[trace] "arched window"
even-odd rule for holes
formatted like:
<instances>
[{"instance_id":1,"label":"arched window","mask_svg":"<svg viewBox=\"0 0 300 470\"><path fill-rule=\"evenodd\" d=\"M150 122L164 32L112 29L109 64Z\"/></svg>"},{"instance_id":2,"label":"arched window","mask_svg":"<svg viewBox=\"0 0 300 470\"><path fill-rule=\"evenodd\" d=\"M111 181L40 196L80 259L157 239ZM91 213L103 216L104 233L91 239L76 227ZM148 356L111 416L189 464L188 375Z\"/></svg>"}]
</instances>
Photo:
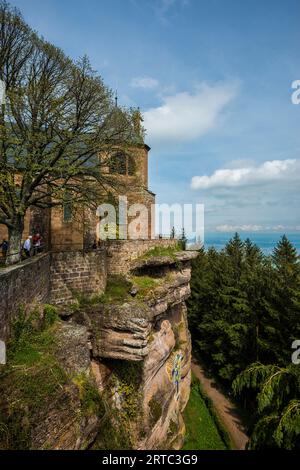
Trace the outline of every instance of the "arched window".
<instances>
[{"instance_id":1,"label":"arched window","mask_svg":"<svg viewBox=\"0 0 300 470\"><path fill-rule=\"evenodd\" d=\"M72 198L70 192L66 191L65 196L64 194L63 209L63 222L66 223L71 222L72 220Z\"/></svg>"},{"instance_id":2,"label":"arched window","mask_svg":"<svg viewBox=\"0 0 300 470\"><path fill-rule=\"evenodd\" d=\"M126 154L122 153L123 152L118 152L111 156L110 160L109 161L109 169L110 173L117 174L126 175Z\"/></svg>"},{"instance_id":3,"label":"arched window","mask_svg":"<svg viewBox=\"0 0 300 470\"><path fill-rule=\"evenodd\" d=\"M117 152L110 157L109 164L109 172L113 174L116 174L133 176L135 172L135 163L134 159L132 155L129 155L123 152Z\"/></svg>"}]
</instances>

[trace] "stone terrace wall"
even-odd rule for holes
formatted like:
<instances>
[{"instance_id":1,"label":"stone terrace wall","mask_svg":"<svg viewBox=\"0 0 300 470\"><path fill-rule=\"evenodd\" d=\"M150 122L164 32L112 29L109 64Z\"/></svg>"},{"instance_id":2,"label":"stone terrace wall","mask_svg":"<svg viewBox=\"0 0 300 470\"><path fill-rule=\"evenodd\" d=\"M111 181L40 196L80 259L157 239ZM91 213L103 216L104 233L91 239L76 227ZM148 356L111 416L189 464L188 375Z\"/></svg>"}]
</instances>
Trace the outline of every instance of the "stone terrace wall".
<instances>
[{"instance_id":1,"label":"stone terrace wall","mask_svg":"<svg viewBox=\"0 0 300 470\"><path fill-rule=\"evenodd\" d=\"M141 256L149 250L157 246L162 247L171 247L177 245L177 240L168 239L154 240L115 240L104 242L100 249L85 253L78 250L39 255L14 266L6 268L0 271L0 340L5 340L8 336L12 319L16 314L20 305L27 305L37 302L48 302L58 305L72 303L75 292L81 292L90 295L103 293L106 287L107 275L114 274L125 274L129 272L131 262Z\"/></svg>"},{"instance_id":2,"label":"stone terrace wall","mask_svg":"<svg viewBox=\"0 0 300 470\"><path fill-rule=\"evenodd\" d=\"M106 257L106 252L105 247L97 250L85 253L81 251L72 251L52 253L51 258L51 302L57 305L71 303L75 292L81 292L88 295L95 294L99 294L103 293L106 287L107 272Z\"/></svg>"},{"instance_id":3,"label":"stone terrace wall","mask_svg":"<svg viewBox=\"0 0 300 470\"><path fill-rule=\"evenodd\" d=\"M107 251L107 270L108 274L125 274L129 271L131 262L138 258L151 249L157 247L164 248L177 246L178 240L175 239L152 239L148 240L111 240L103 243Z\"/></svg>"},{"instance_id":4,"label":"stone terrace wall","mask_svg":"<svg viewBox=\"0 0 300 470\"><path fill-rule=\"evenodd\" d=\"M49 301L50 289L50 254L42 254L23 262L23 263L0 270L0 340L6 340L9 334L11 323L18 311L20 305L27 305L36 302L45 302Z\"/></svg>"}]
</instances>

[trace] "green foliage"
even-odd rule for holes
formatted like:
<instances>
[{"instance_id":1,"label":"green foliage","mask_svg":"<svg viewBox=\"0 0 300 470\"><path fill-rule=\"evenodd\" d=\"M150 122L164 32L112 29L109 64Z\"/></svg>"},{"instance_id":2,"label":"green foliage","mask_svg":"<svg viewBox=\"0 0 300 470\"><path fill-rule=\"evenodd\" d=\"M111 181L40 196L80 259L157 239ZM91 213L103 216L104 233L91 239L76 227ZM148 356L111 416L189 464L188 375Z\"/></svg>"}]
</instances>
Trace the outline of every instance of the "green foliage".
<instances>
[{"instance_id":1,"label":"green foliage","mask_svg":"<svg viewBox=\"0 0 300 470\"><path fill-rule=\"evenodd\" d=\"M104 294L99 299L101 303L125 302L125 301L130 299L130 290L132 286L131 282L130 282L123 277L119 275L115 275L108 278L106 289Z\"/></svg>"},{"instance_id":2,"label":"green foliage","mask_svg":"<svg viewBox=\"0 0 300 470\"><path fill-rule=\"evenodd\" d=\"M155 278L145 275L141 276L133 276L132 279L132 284L138 288L137 297L139 299L144 299L145 297L150 295L157 286L163 282L166 282L166 278Z\"/></svg>"},{"instance_id":3,"label":"green foliage","mask_svg":"<svg viewBox=\"0 0 300 470\"><path fill-rule=\"evenodd\" d=\"M184 412L184 417L186 428L186 435L183 450L223 450L230 449L230 441L228 436L213 410L213 407L210 401L203 392L197 379L193 379L191 389L190 399Z\"/></svg>"},{"instance_id":4,"label":"green foliage","mask_svg":"<svg viewBox=\"0 0 300 470\"><path fill-rule=\"evenodd\" d=\"M102 300L102 295L87 295L83 292L77 291L73 291L73 297L74 295L76 301L68 307L70 309L75 312L86 308L95 305L99 304Z\"/></svg>"},{"instance_id":5,"label":"green foliage","mask_svg":"<svg viewBox=\"0 0 300 470\"><path fill-rule=\"evenodd\" d=\"M137 434L142 428L143 415L141 411L141 401L140 386L142 382L142 363L136 363L128 361L114 360L111 365L114 371L110 378L110 386L118 396L120 400L121 409L116 413L112 407L106 406L106 412L102 420L98 436L92 448L95 450L101 449L114 450L121 450L132 449ZM105 404L105 398L102 398Z\"/></svg>"},{"instance_id":6,"label":"green foliage","mask_svg":"<svg viewBox=\"0 0 300 470\"><path fill-rule=\"evenodd\" d=\"M157 246L151 249L145 253L141 258L145 259L153 257L166 256L171 257L175 259L175 256L177 252L181 250L181 247L179 242L176 246L164 247Z\"/></svg>"},{"instance_id":7,"label":"green foliage","mask_svg":"<svg viewBox=\"0 0 300 470\"><path fill-rule=\"evenodd\" d=\"M45 306L44 304L44 327L47 328L48 326L52 326L58 319L58 317L57 308L51 305L46 304Z\"/></svg>"},{"instance_id":8,"label":"green foliage","mask_svg":"<svg viewBox=\"0 0 300 470\"><path fill-rule=\"evenodd\" d=\"M132 440L130 431L128 423L124 422L124 420L115 420L115 414L111 410L104 418L101 422L99 433L93 445L91 450L128 450L132 449Z\"/></svg>"},{"instance_id":9,"label":"green foliage","mask_svg":"<svg viewBox=\"0 0 300 470\"><path fill-rule=\"evenodd\" d=\"M81 410L84 415L96 415L102 417L105 413L105 406L103 398L100 394L94 382L91 377L88 377L85 373L81 373L74 377L73 382L78 386L79 390L81 405Z\"/></svg>"},{"instance_id":10,"label":"green foliage","mask_svg":"<svg viewBox=\"0 0 300 470\"><path fill-rule=\"evenodd\" d=\"M241 394L245 388L257 390L257 420L252 433L249 446L250 449L271 448L277 447L287 449L300 449L300 372L298 367L294 365L290 365L285 368L279 367L275 365L265 365L258 363L252 365L240 374L233 383L233 389L236 394Z\"/></svg>"},{"instance_id":11,"label":"green foliage","mask_svg":"<svg viewBox=\"0 0 300 470\"><path fill-rule=\"evenodd\" d=\"M227 388L231 386L232 381L252 364L260 363L266 366L283 369L290 363L292 342L300 337L300 324L299 320L300 308L300 263L295 249L285 236L279 241L271 257L264 256L259 248L249 240L242 242L237 233L219 253L213 248L206 251L202 248L199 252L199 257L193 263L191 284L192 296L187 300L189 321L195 353L200 355ZM272 428L276 420L271 411L271 405L261 408L265 394L258 396L259 409L257 419L259 423L256 434L263 429L262 424L267 423ZM242 391L241 400L253 417L255 416L255 401L258 390L253 382L250 388ZM251 380L257 380L264 369L258 369ZM260 433L261 445L269 445ZM273 447L279 446L279 441L273 440ZM291 398L298 399L299 389ZM275 393L270 397L275 400ZM272 387L276 384L272 380ZM280 388L284 383L280 381ZM270 389L265 389L270 394Z\"/></svg>"},{"instance_id":12,"label":"green foliage","mask_svg":"<svg viewBox=\"0 0 300 470\"><path fill-rule=\"evenodd\" d=\"M120 184L102 169L109 163L103 158L99 161L99 152L104 150L109 153L138 141L143 142L142 132L136 132L137 109L126 110L115 106L112 94L92 67L86 55L75 62L65 55L63 51L41 38L25 22L19 11L4 1L0 1L0 75L5 85L5 102L0 108L0 139L1 143L0 164L0 223L7 226L9 234L9 249L7 263L18 262L25 214L29 207L45 208L60 204L72 207L72 214L64 214L78 217L83 204L93 207L105 189L111 188L115 193ZM22 185L16 176L22 174ZM66 202L66 194L71 195Z\"/></svg>"},{"instance_id":13,"label":"green foliage","mask_svg":"<svg viewBox=\"0 0 300 470\"><path fill-rule=\"evenodd\" d=\"M182 250L186 250L187 240L185 233L185 229L183 227L182 230L180 241L180 246Z\"/></svg>"},{"instance_id":14,"label":"green foliage","mask_svg":"<svg viewBox=\"0 0 300 470\"><path fill-rule=\"evenodd\" d=\"M132 279L133 283L142 290L146 290L151 289L157 285L158 280L152 277L148 276L144 275L146 276L134 276Z\"/></svg>"},{"instance_id":15,"label":"green foliage","mask_svg":"<svg viewBox=\"0 0 300 470\"><path fill-rule=\"evenodd\" d=\"M142 381L142 363L138 362L125 361L120 360L118 361L114 361L115 365L114 371L111 380L114 385L116 390L120 397L122 405L122 409L121 413L124 419L136 419L141 412L140 407L141 396L139 391Z\"/></svg>"},{"instance_id":16,"label":"green foliage","mask_svg":"<svg viewBox=\"0 0 300 470\"><path fill-rule=\"evenodd\" d=\"M47 306L45 310L45 322L40 323L37 311L27 315L21 310L13 326L12 339L8 346L8 363L0 372L0 431L0 448L7 449L26 449L30 447L30 430L33 416L44 407L47 402L52 399L66 382L66 375L55 357L54 353L57 346L55 335L54 311Z\"/></svg>"}]
</instances>

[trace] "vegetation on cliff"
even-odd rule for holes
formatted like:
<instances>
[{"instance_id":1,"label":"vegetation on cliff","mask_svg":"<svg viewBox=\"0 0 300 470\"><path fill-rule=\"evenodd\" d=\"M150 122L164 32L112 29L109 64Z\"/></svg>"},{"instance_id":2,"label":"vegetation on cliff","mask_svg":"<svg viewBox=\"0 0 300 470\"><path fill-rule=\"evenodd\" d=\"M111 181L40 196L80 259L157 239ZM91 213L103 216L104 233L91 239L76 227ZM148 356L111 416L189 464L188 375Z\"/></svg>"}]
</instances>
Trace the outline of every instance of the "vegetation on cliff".
<instances>
[{"instance_id":1,"label":"vegetation on cliff","mask_svg":"<svg viewBox=\"0 0 300 470\"><path fill-rule=\"evenodd\" d=\"M300 394L299 367L291 365L292 345L293 341L300 338L300 265L296 250L284 235L270 257L264 256L260 249L248 240L243 243L237 233L220 253L214 249L200 250L199 257L194 261L191 285L192 294L188 302L189 321L195 353L200 355L219 378L229 388L234 380L234 390L252 417L249 427L251 448L299 448L300 422L299 402Z\"/></svg>"},{"instance_id":2,"label":"vegetation on cliff","mask_svg":"<svg viewBox=\"0 0 300 470\"><path fill-rule=\"evenodd\" d=\"M142 363L135 363L128 361L115 360L110 363L113 370L108 382L107 389L103 394L103 400L111 403L103 420L97 437L92 447L93 450L107 450L111 449L118 450L127 450L133 448L143 427L143 414L141 408L142 397L140 388L142 383Z\"/></svg>"},{"instance_id":3,"label":"vegetation on cliff","mask_svg":"<svg viewBox=\"0 0 300 470\"><path fill-rule=\"evenodd\" d=\"M147 251L141 258L145 259L153 257L163 257L163 256L175 258L176 253L182 250L181 240L180 242L179 240L177 246L163 247L157 246Z\"/></svg>"},{"instance_id":4,"label":"vegetation on cliff","mask_svg":"<svg viewBox=\"0 0 300 470\"><path fill-rule=\"evenodd\" d=\"M20 450L36 448L52 448L68 430L73 441L69 445L76 445L76 432L80 432L80 427L90 419L94 422L105 414L105 407L102 399L94 383L93 378L88 372L75 372L82 357L82 351L78 348L78 359L75 351L67 349L64 334L68 336L74 327L74 342L79 343L78 337L75 332L76 327L65 325L58 320L56 309L48 304L43 309L39 308L30 313L20 310L12 328L12 336L8 346L8 357L7 365L0 368L0 449L11 449ZM36 430L43 423L43 436L39 436ZM62 356L66 356L67 364ZM65 424L66 431L62 430ZM72 363L74 359L74 368Z\"/></svg>"},{"instance_id":5,"label":"vegetation on cliff","mask_svg":"<svg viewBox=\"0 0 300 470\"><path fill-rule=\"evenodd\" d=\"M13 326L13 336L8 348L8 364L0 370L0 394L1 398L0 409L0 448L26 449L30 447L30 435L31 419L34 413L41 409L47 400L61 388L66 382L65 374L54 355L56 344L54 331L55 329L56 311L50 307L45 307L43 321L36 310L27 317L23 310L21 310Z\"/></svg>"}]
</instances>

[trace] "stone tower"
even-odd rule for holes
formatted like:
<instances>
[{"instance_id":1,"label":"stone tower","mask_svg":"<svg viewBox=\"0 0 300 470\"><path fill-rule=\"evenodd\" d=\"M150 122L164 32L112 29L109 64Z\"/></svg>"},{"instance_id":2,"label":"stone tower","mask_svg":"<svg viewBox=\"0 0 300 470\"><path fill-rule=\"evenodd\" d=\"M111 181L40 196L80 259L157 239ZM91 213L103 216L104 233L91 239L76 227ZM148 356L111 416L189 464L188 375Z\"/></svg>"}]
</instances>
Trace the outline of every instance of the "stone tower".
<instances>
[{"instance_id":1,"label":"stone tower","mask_svg":"<svg viewBox=\"0 0 300 470\"><path fill-rule=\"evenodd\" d=\"M142 217L143 222L139 233L139 226L137 222L135 235L137 238L146 239L153 237L155 224L154 215L155 194L148 189L148 155L151 147L144 143L142 125L142 119L139 109L133 113L133 119L132 133L125 144L116 143L115 147L99 153L99 164L103 173L110 178L112 184L106 193L104 190L99 204L113 202L117 205L119 196L127 196L127 207L132 209L128 219L127 227L123 227L123 233L130 237L128 226L134 226L134 220L141 215L139 207L134 205L143 205L147 211L147 215ZM95 209L82 209L81 217L74 218L68 209L67 201L65 207L51 210L51 245L53 250L65 248L78 249L91 245L94 240L99 240L96 228L99 220L96 216ZM116 113L123 113L120 109L116 107Z\"/></svg>"}]
</instances>

